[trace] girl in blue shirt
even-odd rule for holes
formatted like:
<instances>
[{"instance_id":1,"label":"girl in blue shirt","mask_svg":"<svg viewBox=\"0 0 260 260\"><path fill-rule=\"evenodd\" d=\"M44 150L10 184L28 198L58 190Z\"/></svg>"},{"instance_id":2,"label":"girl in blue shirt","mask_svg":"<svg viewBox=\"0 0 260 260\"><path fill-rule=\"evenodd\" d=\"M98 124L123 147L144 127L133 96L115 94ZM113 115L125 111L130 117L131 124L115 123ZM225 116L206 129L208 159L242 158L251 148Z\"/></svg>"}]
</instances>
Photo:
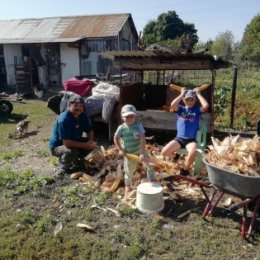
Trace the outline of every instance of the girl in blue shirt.
<instances>
[{"instance_id":1,"label":"girl in blue shirt","mask_svg":"<svg viewBox=\"0 0 260 260\"><path fill-rule=\"evenodd\" d=\"M165 146L162 150L161 154L165 156L170 156L181 148L186 148L188 153L186 157L184 165L180 172L181 175L189 175L189 170L195 159L197 146L196 139L196 135L199 128L199 124L200 114L204 112L208 109L208 103L205 98L201 95L199 87L192 90L187 90L186 88L182 88L180 95L173 100L171 104L172 108L177 114L177 136ZM200 106L195 104L198 98ZM180 105L181 100L184 102L184 106Z\"/></svg>"}]
</instances>

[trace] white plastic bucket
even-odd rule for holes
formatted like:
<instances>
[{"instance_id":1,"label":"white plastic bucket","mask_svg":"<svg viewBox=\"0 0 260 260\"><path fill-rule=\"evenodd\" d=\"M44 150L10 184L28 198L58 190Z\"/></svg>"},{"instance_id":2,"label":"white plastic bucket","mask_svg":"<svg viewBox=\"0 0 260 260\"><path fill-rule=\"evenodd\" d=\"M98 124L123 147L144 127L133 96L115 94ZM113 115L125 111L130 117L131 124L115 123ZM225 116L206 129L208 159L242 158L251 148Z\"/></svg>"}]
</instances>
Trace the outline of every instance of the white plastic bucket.
<instances>
[{"instance_id":1,"label":"white plastic bucket","mask_svg":"<svg viewBox=\"0 0 260 260\"><path fill-rule=\"evenodd\" d=\"M136 202L136 206L141 212L146 213L155 213L159 212L164 209L163 191L162 186L158 183L154 183L146 182L138 185L137 188Z\"/></svg>"}]
</instances>

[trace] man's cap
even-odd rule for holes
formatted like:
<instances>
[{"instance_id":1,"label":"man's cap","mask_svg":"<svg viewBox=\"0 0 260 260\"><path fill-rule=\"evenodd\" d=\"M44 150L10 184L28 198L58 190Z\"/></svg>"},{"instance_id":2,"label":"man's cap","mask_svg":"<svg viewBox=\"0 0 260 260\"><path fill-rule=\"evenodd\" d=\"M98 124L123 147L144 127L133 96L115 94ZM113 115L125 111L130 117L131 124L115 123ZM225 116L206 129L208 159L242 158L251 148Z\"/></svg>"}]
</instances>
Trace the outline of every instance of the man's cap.
<instances>
[{"instance_id":1,"label":"man's cap","mask_svg":"<svg viewBox=\"0 0 260 260\"><path fill-rule=\"evenodd\" d=\"M81 96L77 95L72 95L69 99L69 103L68 101L69 104L72 103L84 104L84 100Z\"/></svg>"},{"instance_id":2,"label":"man's cap","mask_svg":"<svg viewBox=\"0 0 260 260\"><path fill-rule=\"evenodd\" d=\"M186 95L185 93L184 99L191 98L196 99L196 97L197 97L195 92L192 90L187 90Z\"/></svg>"},{"instance_id":3,"label":"man's cap","mask_svg":"<svg viewBox=\"0 0 260 260\"><path fill-rule=\"evenodd\" d=\"M124 117L128 116L129 115L136 115L136 108L132 105L126 104L128 105L124 105L121 110L121 116Z\"/></svg>"}]
</instances>

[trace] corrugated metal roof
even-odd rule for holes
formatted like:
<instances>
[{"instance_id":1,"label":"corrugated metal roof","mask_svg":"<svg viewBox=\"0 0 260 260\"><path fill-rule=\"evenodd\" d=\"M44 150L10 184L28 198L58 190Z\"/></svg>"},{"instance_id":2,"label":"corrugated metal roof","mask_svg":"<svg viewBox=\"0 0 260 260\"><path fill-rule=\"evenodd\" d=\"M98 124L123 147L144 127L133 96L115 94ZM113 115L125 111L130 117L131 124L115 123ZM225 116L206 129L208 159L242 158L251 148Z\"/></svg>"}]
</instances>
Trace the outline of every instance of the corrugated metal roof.
<instances>
[{"instance_id":1,"label":"corrugated metal roof","mask_svg":"<svg viewBox=\"0 0 260 260\"><path fill-rule=\"evenodd\" d=\"M0 44L13 43L30 43L53 42L73 42L83 38L92 38L115 37L122 28L125 22L129 19L131 24L132 22L131 14L113 14L109 15L102 15L80 16L54 17L46 18L7 20L0 20Z\"/></svg>"},{"instance_id":2,"label":"corrugated metal roof","mask_svg":"<svg viewBox=\"0 0 260 260\"><path fill-rule=\"evenodd\" d=\"M209 54L193 53L183 53L185 54L178 52L174 53L172 52L161 50L147 50L141 51L143 50L138 50L136 51L107 51L102 53L103 56L111 58L151 58L155 57L162 58L175 58L186 59L184 58L193 59L191 58L197 59L214 60L213 56Z\"/></svg>"},{"instance_id":3,"label":"corrugated metal roof","mask_svg":"<svg viewBox=\"0 0 260 260\"><path fill-rule=\"evenodd\" d=\"M146 50L144 51L110 51L101 53L104 57L108 58L113 59L115 65L120 68L126 70L157 70L186 69L193 69L197 70L226 68L232 65L232 64L228 62L221 59L215 60L213 56L208 54L194 53L174 53L166 51L158 50Z\"/></svg>"}]
</instances>

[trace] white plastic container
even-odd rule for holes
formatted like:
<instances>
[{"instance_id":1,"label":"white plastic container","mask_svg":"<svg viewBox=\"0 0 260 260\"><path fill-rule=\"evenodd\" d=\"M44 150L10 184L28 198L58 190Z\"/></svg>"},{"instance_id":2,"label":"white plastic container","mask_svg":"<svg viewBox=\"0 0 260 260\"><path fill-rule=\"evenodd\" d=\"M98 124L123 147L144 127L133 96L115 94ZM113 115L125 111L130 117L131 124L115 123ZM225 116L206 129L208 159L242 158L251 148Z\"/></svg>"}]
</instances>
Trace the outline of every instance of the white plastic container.
<instances>
[{"instance_id":1,"label":"white plastic container","mask_svg":"<svg viewBox=\"0 0 260 260\"><path fill-rule=\"evenodd\" d=\"M154 183L146 182L138 185L137 188L136 202L136 206L141 212L146 213L156 213L161 211L164 207L163 190L162 186L158 183Z\"/></svg>"}]
</instances>

